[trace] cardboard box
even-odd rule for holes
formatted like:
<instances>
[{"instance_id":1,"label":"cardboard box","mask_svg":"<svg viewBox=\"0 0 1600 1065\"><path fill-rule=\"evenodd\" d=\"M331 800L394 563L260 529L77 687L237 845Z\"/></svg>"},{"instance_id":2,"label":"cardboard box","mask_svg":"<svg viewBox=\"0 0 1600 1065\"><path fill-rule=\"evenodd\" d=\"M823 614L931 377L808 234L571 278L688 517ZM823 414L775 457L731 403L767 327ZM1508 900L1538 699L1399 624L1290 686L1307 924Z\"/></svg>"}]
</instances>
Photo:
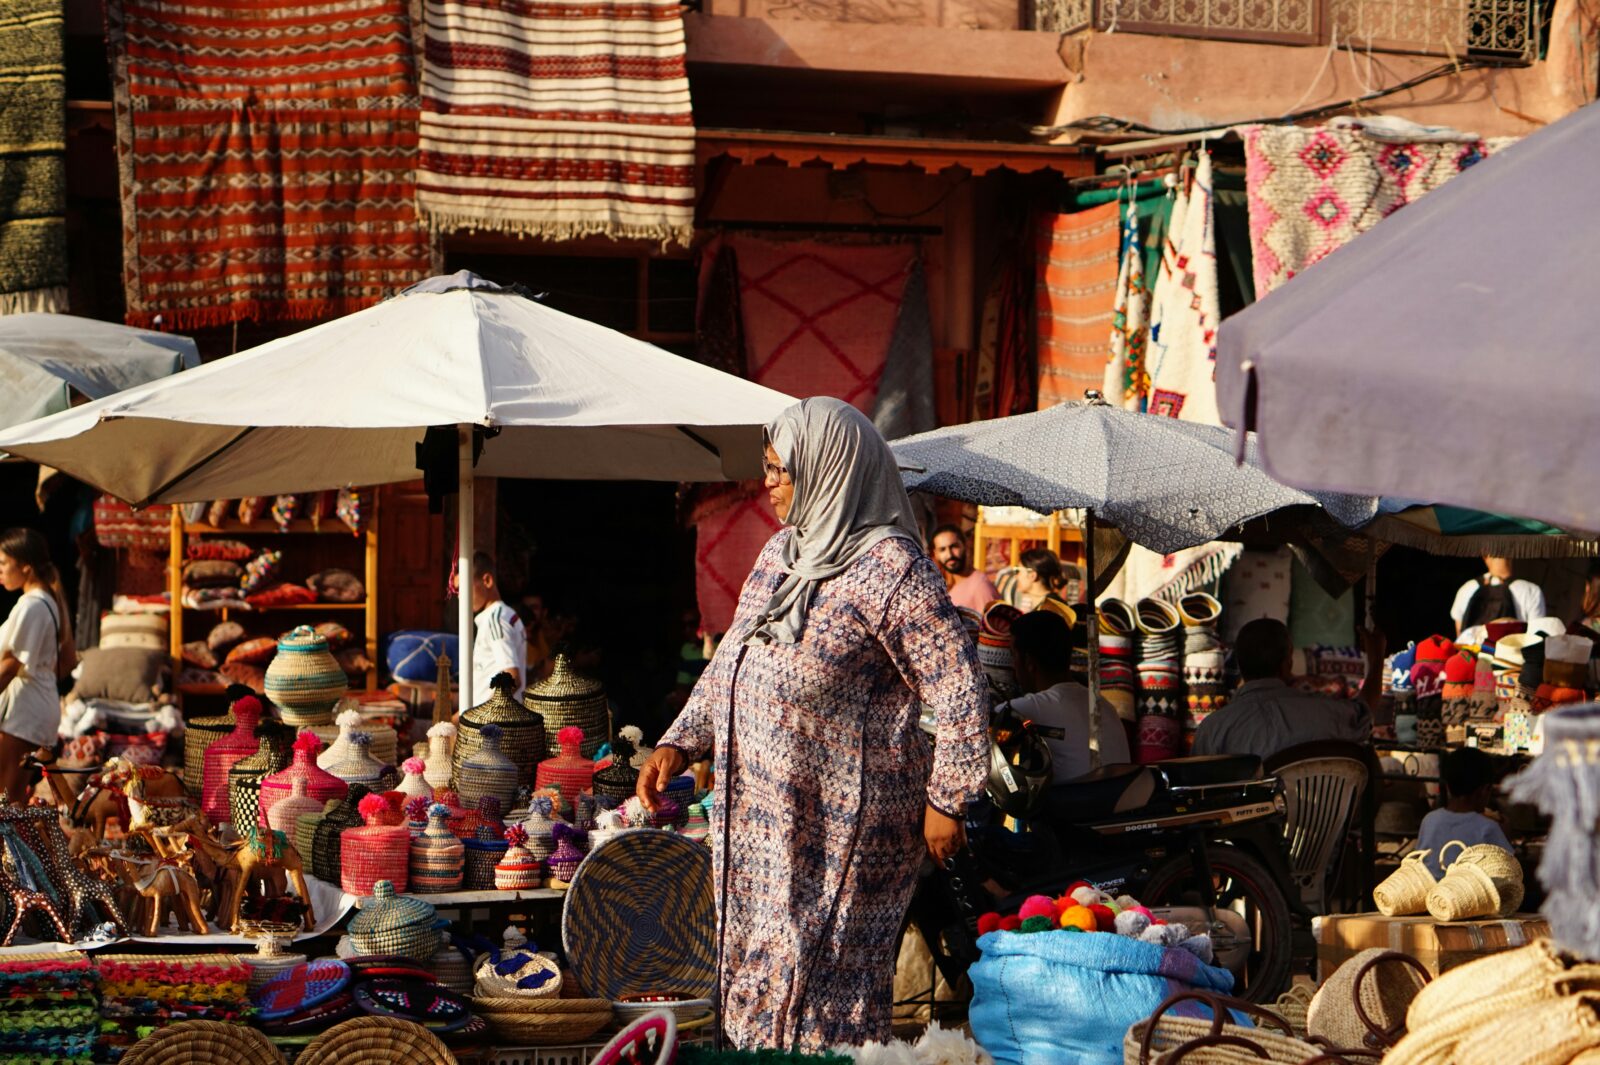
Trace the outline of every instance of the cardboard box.
<instances>
[{"instance_id":1,"label":"cardboard box","mask_svg":"<svg viewBox=\"0 0 1600 1065\"><path fill-rule=\"evenodd\" d=\"M1326 980L1342 963L1363 950L1381 946L1413 956L1436 977L1450 969L1494 953L1516 949L1549 935L1548 923L1539 914L1518 914L1504 918L1442 923L1428 916L1389 917L1373 913L1354 915L1332 915L1320 919L1318 934L1319 983Z\"/></svg>"}]
</instances>

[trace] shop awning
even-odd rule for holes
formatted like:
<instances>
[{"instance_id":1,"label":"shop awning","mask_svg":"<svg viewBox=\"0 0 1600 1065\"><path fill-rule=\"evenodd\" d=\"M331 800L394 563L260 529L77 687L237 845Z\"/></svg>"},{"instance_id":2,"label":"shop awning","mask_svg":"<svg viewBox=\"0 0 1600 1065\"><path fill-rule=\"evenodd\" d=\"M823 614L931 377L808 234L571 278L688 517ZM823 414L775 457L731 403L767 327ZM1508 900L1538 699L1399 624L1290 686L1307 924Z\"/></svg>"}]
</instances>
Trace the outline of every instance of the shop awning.
<instances>
[{"instance_id":1,"label":"shop awning","mask_svg":"<svg viewBox=\"0 0 1600 1065\"><path fill-rule=\"evenodd\" d=\"M697 158L702 167L715 160L728 159L741 164L775 163L791 167L814 166L842 169L858 165L913 168L932 175L958 167L978 176L1003 168L1024 174L1052 170L1066 177L1091 176L1095 171L1094 151L1075 146L817 133L711 129L700 129L697 134Z\"/></svg>"}]
</instances>

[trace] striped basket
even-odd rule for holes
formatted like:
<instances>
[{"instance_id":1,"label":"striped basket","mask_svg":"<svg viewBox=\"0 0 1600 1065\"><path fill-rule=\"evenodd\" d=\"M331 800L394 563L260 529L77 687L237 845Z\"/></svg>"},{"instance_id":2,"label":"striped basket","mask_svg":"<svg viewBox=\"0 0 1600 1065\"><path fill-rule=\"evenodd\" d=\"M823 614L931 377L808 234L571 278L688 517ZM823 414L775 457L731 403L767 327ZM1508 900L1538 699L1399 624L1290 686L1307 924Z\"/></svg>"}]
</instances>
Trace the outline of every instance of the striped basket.
<instances>
[{"instance_id":1,"label":"striped basket","mask_svg":"<svg viewBox=\"0 0 1600 1065\"><path fill-rule=\"evenodd\" d=\"M517 784L532 783L534 763L543 756L546 740L544 723L540 716L516 700L508 678L500 683L489 700L461 714L451 758L452 776L459 790L462 770L468 761L483 745L482 728L492 723L502 730L501 753L513 763L518 772ZM509 809L515 793L505 796L505 808Z\"/></svg>"},{"instance_id":2,"label":"striped basket","mask_svg":"<svg viewBox=\"0 0 1600 1065\"><path fill-rule=\"evenodd\" d=\"M338 883L342 880L342 844L344 831L361 827L363 821L358 811L358 803L370 793L363 785L354 785L344 799L334 802L332 810L327 810L317 822L313 832L313 846L309 852L314 877L329 884Z\"/></svg>"},{"instance_id":3,"label":"striped basket","mask_svg":"<svg viewBox=\"0 0 1600 1065\"><path fill-rule=\"evenodd\" d=\"M318 759L319 767L333 771L333 765L343 757L351 736L359 731L371 736L369 751L372 758L383 765L399 765L399 735L394 729L382 724L369 723L361 710L346 700L342 705L349 707L338 713L333 726L317 726L311 729L327 747Z\"/></svg>"},{"instance_id":4,"label":"striped basket","mask_svg":"<svg viewBox=\"0 0 1600 1065\"><path fill-rule=\"evenodd\" d=\"M242 835L247 834L250 826L259 823L261 783L268 775L281 770L289 764L293 731L277 722L267 721L258 725L258 748L255 753L236 762L228 771L229 818Z\"/></svg>"},{"instance_id":5,"label":"striped basket","mask_svg":"<svg viewBox=\"0 0 1600 1065\"><path fill-rule=\"evenodd\" d=\"M550 676L526 692L524 698L527 706L542 717L547 756L552 757L562 753L556 736L560 730L569 726L582 729L584 737L581 753L590 759L610 737L610 718L609 707L601 683L577 673L566 654L558 654Z\"/></svg>"},{"instance_id":6,"label":"striped basket","mask_svg":"<svg viewBox=\"0 0 1600 1065\"><path fill-rule=\"evenodd\" d=\"M492 797L498 799L500 810L508 809L514 801L520 784L521 770L502 750L503 729L491 722L478 730L479 747L457 764L455 771L455 784L461 804L471 809L477 808L481 798Z\"/></svg>"},{"instance_id":7,"label":"striped basket","mask_svg":"<svg viewBox=\"0 0 1600 1065\"><path fill-rule=\"evenodd\" d=\"M263 715L260 700L251 696L237 700L232 709L235 725L231 733L212 742L205 751L202 779L202 811L212 824L230 823L228 786L230 770L235 763L257 752L259 744L254 732Z\"/></svg>"},{"instance_id":8,"label":"striped basket","mask_svg":"<svg viewBox=\"0 0 1600 1065\"><path fill-rule=\"evenodd\" d=\"M212 744L232 733L236 723L232 712L218 716L193 719L187 722L184 738L184 760L183 783L191 797L198 799L202 798L205 775L205 754Z\"/></svg>"},{"instance_id":9,"label":"striped basket","mask_svg":"<svg viewBox=\"0 0 1600 1065\"><path fill-rule=\"evenodd\" d=\"M391 892L404 892L409 886L410 833L404 825L392 826L381 823L389 803L383 796L368 794L360 803L358 809L365 822L363 827L344 830L341 837L340 882L345 893L361 896L372 895L378 882L389 882ZM386 953L363 950L362 953Z\"/></svg>"},{"instance_id":10,"label":"striped basket","mask_svg":"<svg viewBox=\"0 0 1600 1065\"><path fill-rule=\"evenodd\" d=\"M397 885L387 880L381 880L373 885L371 896L349 923L349 936L352 948L360 955L383 955L407 957L424 962L430 961L442 945L436 912L433 906L421 900L400 895Z\"/></svg>"},{"instance_id":11,"label":"striped basket","mask_svg":"<svg viewBox=\"0 0 1600 1065\"><path fill-rule=\"evenodd\" d=\"M509 846L505 840L496 836L492 828L484 825L478 829L477 838L465 841L465 878L463 886L465 890L492 890L496 888L496 868L504 857Z\"/></svg>"},{"instance_id":12,"label":"striped basket","mask_svg":"<svg viewBox=\"0 0 1600 1065\"><path fill-rule=\"evenodd\" d=\"M309 797L305 792L305 782L303 778L296 778L290 796L277 802L268 815L269 828L283 832L292 840L296 837L299 822L302 817L320 814L323 803Z\"/></svg>"},{"instance_id":13,"label":"striped basket","mask_svg":"<svg viewBox=\"0 0 1600 1065\"><path fill-rule=\"evenodd\" d=\"M339 778L317 767L315 759L321 745L312 732L302 731L294 743L293 759L288 766L264 779L261 785L262 816L258 823L262 827L266 827L265 815L272 805L290 794L294 778L303 777L307 782L306 792L309 797L322 802L343 797L348 791L349 785Z\"/></svg>"},{"instance_id":14,"label":"striped basket","mask_svg":"<svg viewBox=\"0 0 1600 1065\"><path fill-rule=\"evenodd\" d=\"M439 893L460 890L463 885L465 846L446 826L448 808L436 803L430 811L427 829L410 840L409 877L411 890L420 893Z\"/></svg>"},{"instance_id":15,"label":"striped basket","mask_svg":"<svg viewBox=\"0 0 1600 1065\"><path fill-rule=\"evenodd\" d=\"M276 653L266 669L265 694L277 705L284 720L297 727L332 724L334 708L348 688L348 678L329 649L326 639L309 626L300 625L279 641Z\"/></svg>"},{"instance_id":16,"label":"striped basket","mask_svg":"<svg viewBox=\"0 0 1600 1065\"><path fill-rule=\"evenodd\" d=\"M379 786L385 776L385 763L378 760L370 753L372 738L370 733L358 732L350 736L339 758L332 761L318 760L318 768L335 776L349 784L362 783L377 790L390 790Z\"/></svg>"},{"instance_id":17,"label":"striped basket","mask_svg":"<svg viewBox=\"0 0 1600 1065\"><path fill-rule=\"evenodd\" d=\"M571 803L582 793L592 791L595 766L591 758L581 753L584 745L584 735L580 728L570 726L561 730L558 737L561 751L560 755L539 762L535 784L537 790L558 789L565 804Z\"/></svg>"}]
</instances>

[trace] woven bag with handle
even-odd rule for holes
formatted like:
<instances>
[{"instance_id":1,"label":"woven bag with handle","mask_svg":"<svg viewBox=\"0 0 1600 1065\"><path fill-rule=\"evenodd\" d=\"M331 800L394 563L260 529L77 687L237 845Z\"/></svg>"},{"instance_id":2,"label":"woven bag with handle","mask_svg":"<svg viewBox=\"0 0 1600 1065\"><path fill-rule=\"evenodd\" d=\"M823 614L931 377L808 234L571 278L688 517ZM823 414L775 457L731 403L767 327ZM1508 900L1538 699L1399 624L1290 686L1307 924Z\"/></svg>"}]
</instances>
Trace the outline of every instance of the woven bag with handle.
<instances>
[{"instance_id":1,"label":"woven bag with handle","mask_svg":"<svg viewBox=\"0 0 1600 1065\"><path fill-rule=\"evenodd\" d=\"M1168 997L1148 1018L1131 1026L1122 1041L1124 1065L1168 1065L1179 1060L1194 1065L1228 1065L1265 1060L1289 1065L1298 1065L1322 1054L1318 1048L1295 1037L1289 1022L1257 1004L1200 991L1184 991ZM1211 1010L1210 1019L1168 1015L1169 1010L1188 999L1201 1002ZM1263 1022L1261 1027L1251 1028L1228 1021L1230 1010Z\"/></svg>"},{"instance_id":2,"label":"woven bag with handle","mask_svg":"<svg viewBox=\"0 0 1600 1065\"><path fill-rule=\"evenodd\" d=\"M1313 999L1307 1014L1307 1033L1319 1043L1333 1047L1380 1051L1392 1047L1405 1035L1408 1007L1431 978L1427 969L1414 958L1399 952L1375 947L1356 954L1331 975Z\"/></svg>"},{"instance_id":3,"label":"woven bag with handle","mask_svg":"<svg viewBox=\"0 0 1600 1065\"><path fill-rule=\"evenodd\" d=\"M1373 890L1373 897L1380 912L1387 916L1406 916L1427 912L1427 896L1437 882L1424 861L1430 850L1419 850L1407 854L1398 869Z\"/></svg>"}]
</instances>

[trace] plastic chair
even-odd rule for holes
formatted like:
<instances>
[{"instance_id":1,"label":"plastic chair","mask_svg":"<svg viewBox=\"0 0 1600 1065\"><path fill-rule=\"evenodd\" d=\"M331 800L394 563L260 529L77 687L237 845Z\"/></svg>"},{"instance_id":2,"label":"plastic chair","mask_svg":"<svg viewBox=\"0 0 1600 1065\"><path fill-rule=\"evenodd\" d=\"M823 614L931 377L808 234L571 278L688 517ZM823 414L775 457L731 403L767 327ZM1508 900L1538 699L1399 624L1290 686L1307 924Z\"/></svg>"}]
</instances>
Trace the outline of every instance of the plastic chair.
<instances>
[{"instance_id":1,"label":"plastic chair","mask_svg":"<svg viewBox=\"0 0 1600 1065\"><path fill-rule=\"evenodd\" d=\"M1380 771L1371 747L1342 741L1322 741L1298 745L1277 753L1265 761L1264 771L1282 782L1286 807L1285 833L1291 874L1305 907L1315 914L1329 913L1330 887L1344 863L1346 844L1355 828L1363 841L1357 847L1365 856L1356 891L1363 899L1370 890L1371 839L1375 791Z\"/></svg>"}]
</instances>

